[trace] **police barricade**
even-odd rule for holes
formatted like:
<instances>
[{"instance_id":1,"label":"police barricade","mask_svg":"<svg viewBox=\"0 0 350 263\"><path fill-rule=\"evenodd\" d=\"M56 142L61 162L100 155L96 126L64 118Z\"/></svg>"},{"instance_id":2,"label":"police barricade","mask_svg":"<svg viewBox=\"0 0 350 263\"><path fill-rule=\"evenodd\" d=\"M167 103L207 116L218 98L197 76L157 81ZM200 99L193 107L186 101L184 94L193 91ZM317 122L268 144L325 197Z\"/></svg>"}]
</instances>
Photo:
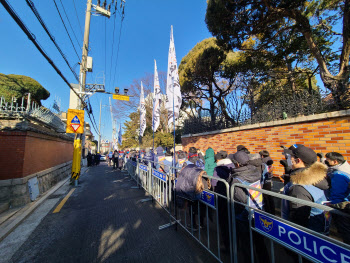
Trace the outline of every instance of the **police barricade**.
<instances>
[{"instance_id":1,"label":"police barricade","mask_svg":"<svg viewBox=\"0 0 350 263\"><path fill-rule=\"evenodd\" d=\"M233 260L231 229L230 194L228 183L224 179L216 178L222 185L224 189L225 194L220 194L207 189L197 196L196 200L191 200L184 197L177 197L175 192L177 175L180 169L178 167L174 167L143 159L139 159L138 166L138 171L141 185L153 198L169 215L170 220L169 224L160 227L160 229L176 224L193 237L204 248L218 260L222 262L228 262ZM203 175L204 180L211 179L207 176Z\"/></svg>"},{"instance_id":2,"label":"police barricade","mask_svg":"<svg viewBox=\"0 0 350 263\"><path fill-rule=\"evenodd\" d=\"M255 198L259 198L262 194L308 207L323 210L325 214L326 223L330 218L330 214L350 218L350 216L330 207L273 192L252 187L244 184L237 183L232 185L230 190L231 194L232 231L233 257L235 263L240 262L254 262L257 258L259 262L301 262L306 259L312 262L350 262L350 246L340 241L289 221L277 216L252 207L247 203L242 203L234 200L235 193L239 187L246 193L250 195L255 195ZM242 213L246 211L246 217L241 217ZM268 249L266 245L266 240L269 245Z\"/></svg>"},{"instance_id":3,"label":"police barricade","mask_svg":"<svg viewBox=\"0 0 350 263\"><path fill-rule=\"evenodd\" d=\"M138 158L137 171L138 181L138 185L142 187L147 193L151 194L152 190L151 178L152 170L151 163L144 159L140 158L139 160Z\"/></svg>"},{"instance_id":4,"label":"police barricade","mask_svg":"<svg viewBox=\"0 0 350 263\"><path fill-rule=\"evenodd\" d=\"M225 179L215 178L223 188L225 193L218 193L208 189L205 189L199 196L198 200L195 201L187 200L187 204L182 208L176 207L179 211L175 214L179 225L197 241L204 248L220 262L228 262L232 261L233 253L232 249L231 224L231 219L229 191L229 186ZM202 175L204 179L213 179L206 175ZM180 198L176 197L177 204Z\"/></svg>"}]
</instances>

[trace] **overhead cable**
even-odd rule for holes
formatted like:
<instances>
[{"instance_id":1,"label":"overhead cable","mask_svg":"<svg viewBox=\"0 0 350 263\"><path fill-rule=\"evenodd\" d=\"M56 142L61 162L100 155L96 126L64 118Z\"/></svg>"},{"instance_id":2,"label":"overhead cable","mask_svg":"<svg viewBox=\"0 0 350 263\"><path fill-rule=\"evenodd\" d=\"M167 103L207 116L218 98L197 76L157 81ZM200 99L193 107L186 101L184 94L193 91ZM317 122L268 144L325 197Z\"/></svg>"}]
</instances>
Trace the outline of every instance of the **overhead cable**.
<instances>
[{"instance_id":1,"label":"overhead cable","mask_svg":"<svg viewBox=\"0 0 350 263\"><path fill-rule=\"evenodd\" d=\"M70 69L78 82L79 84L79 78L78 76L69 63L65 55L60 48L55 40L55 39L48 29L45 23L39 13L35 7L33 2L30 0L26 0L27 3L42 26L49 37L56 47Z\"/></svg>"},{"instance_id":2,"label":"overhead cable","mask_svg":"<svg viewBox=\"0 0 350 263\"><path fill-rule=\"evenodd\" d=\"M77 38L74 30L70 22L69 18L67 14L64 6L61 0L60 0L63 10L68 21L70 27L72 31L76 41L77 41L78 45L79 47L80 45L80 44Z\"/></svg>"},{"instance_id":3,"label":"overhead cable","mask_svg":"<svg viewBox=\"0 0 350 263\"><path fill-rule=\"evenodd\" d=\"M74 44L68 31L63 19L59 10L57 4L55 0L53 0L57 11L58 11L58 13L63 24L67 34L74 49L77 56L80 62L80 60L81 60L76 49Z\"/></svg>"},{"instance_id":4,"label":"overhead cable","mask_svg":"<svg viewBox=\"0 0 350 263\"><path fill-rule=\"evenodd\" d=\"M41 54L42 54L49 63L55 70L57 73L64 81L69 87L76 95L81 101L85 109L86 105L86 104L82 98L75 90L70 84L68 81L51 59L36 40L35 35L30 32L30 31L22 21L17 14L10 4L5 0L0 0L0 2L15 21L22 30L33 43Z\"/></svg>"},{"instance_id":5,"label":"overhead cable","mask_svg":"<svg viewBox=\"0 0 350 263\"><path fill-rule=\"evenodd\" d=\"M82 39L84 34L83 33L81 24L79 18L75 3L75 2L76 1L72 0L73 2L74 7L75 11L79 26L82 37Z\"/></svg>"},{"instance_id":6,"label":"overhead cable","mask_svg":"<svg viewBox=\"0 0 350 263\"><path fill-rule=\"evenodd\" d=\"M124 8L123 10L123 14L121 22L120 30L119 35L119 40L118 42L117 53L115 67L113 80L112 85L116 84L115 83L115 79L117 68L119 53L120 44L122 29L124 17Z\"/></svg>"}]
</instances>

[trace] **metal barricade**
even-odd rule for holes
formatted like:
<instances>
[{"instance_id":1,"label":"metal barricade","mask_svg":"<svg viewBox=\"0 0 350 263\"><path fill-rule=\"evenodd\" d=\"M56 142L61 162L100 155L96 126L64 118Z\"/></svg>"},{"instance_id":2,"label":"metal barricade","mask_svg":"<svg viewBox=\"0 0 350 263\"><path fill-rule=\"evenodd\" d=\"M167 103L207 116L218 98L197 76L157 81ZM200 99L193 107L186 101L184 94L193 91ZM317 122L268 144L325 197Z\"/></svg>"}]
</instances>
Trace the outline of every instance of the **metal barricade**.
<instances>
[{"instance_id":1,"label":"metal barricade","mask_svg":"<svg viewBox=\"0 0 350 263\"><path fill-rule=\"evenodd\" d=\"M350 218L350 216L332 208L322 205L277 193L248 186L244 184L236 183L231 186L230 193L231 198L232 238L234 262L248 262L249 258L251 263L255 261L254 256L264 258L257 261L262 262L276 262L276 258L281 262L288 262L288 258L297 262L303 262L303 258L315 262L350 262L350 246L340 241L289 221L275 215L253 208L248 205L234 200L235 188L242 188L247 193L251 190L270 196L313 208L321 209L326 212ZM242 246L248 248L250 254L242 256ZM247 220L245 221L240 218L241 213L247 211ZM268 250L265 242L268 241L270 246ZM245 229L247 229L246 235L244 235ZM239 209L240 214L236 213ZM244 238L248 236L249 240ZM239 243L240 249L237 248Z\"/></svg>"},{"instance_id":2,"label":"metal barricade","mask_svg":"<svg viewBox=\"0 0 350 263\"><path fill-rule=\"evenodd\" d=\"M224 179L217 178L218 182L222 183L226 191L226 195L217 193L207 189L200 194L197 200L191 200L181 197L176 197L176 191L177 173L181 170L177 167L173 167L144 159L138 159L137 166L137 176L132 177L146 192L152 196L152 200L154 200L169 214L169 224L159 227L160 230L176 224L193 237L196 241L219 261L224 262L232 261L233 254L232 247L230 200L229 196L230 192L228 183ZM223 248L223 235L227 235L226 251L222 252ZM186 204L182 207L179 207L180 198ZM210 178L203 175L205 180ZM151 200L149 199L144 199L140 201Z\"/></svg>"}]
</instances>

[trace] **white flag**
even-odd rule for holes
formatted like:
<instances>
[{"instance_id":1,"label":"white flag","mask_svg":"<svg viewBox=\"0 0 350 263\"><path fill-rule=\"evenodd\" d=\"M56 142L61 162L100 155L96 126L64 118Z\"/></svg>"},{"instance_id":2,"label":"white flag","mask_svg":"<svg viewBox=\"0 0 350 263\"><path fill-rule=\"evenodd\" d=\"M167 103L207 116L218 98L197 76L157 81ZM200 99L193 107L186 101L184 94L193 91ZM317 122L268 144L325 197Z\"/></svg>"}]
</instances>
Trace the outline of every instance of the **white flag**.
<instances>
[{"instance_id":1,"label":"white flag","mask_svg":"<svg viewBox=\"0 0 350 263\"><path fill-rule=\"evenodd\" d=\"M171 26L170 44L169 48L168 61L167 80L166 93L166 108L168 111L168 127L179 117L179 113L182 102L181 90L180 89L178 70L176 57L174 41L173 34L173 27Z\"/></svg>"},{"instance_id":2,"label":"white flag","mask_svg":"<svg viewBox=\"0 0 350 263\"><path fill-rule=\"evenodd\" d=\"M144 95L143 86L142 81L141 84L140 101L140 133L140 137L143 137L144 132L146 128L146 111Z\"/></svg>"},{"instance_id":3,"label":"white flag","mask_svg":"<svg viewBox=\"0 0 350 263\"><path fill-rule=\"evenodd\" d=\"M155 133L160 123L160 114L161 108L160 110L161 98L161 92L160 88L158 75L156 61L155 61L154 80L154 92L153 97L154 95L153 102L152 122L152 129Z\"/></svg>"},{"instance_id":4,"label":"white flag","mask_svg":"<svg viewBox=\"0 0 350 263\"><path fill-rule=\"evenodd\" d=\"M121 125L120 123L118 134L118 142L121 146L122 144L122 134Z\"/></svg>"}]
</instances>

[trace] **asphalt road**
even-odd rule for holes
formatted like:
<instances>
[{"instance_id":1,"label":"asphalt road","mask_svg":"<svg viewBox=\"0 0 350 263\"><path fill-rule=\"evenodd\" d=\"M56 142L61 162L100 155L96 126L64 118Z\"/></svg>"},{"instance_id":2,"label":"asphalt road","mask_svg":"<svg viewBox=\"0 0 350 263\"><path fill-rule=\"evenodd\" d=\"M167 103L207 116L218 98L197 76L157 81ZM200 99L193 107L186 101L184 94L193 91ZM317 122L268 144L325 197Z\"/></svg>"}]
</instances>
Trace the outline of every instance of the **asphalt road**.
<instances>
[{"instance_id":1,"label":"asphalt road","mask_svg":"<svg viewBox=\"0 0 350 263\"><path fill-rule=\"evenodd\" d=\"M142 203L138 201L145 198L145 192L141 189L131 189L136 184L131 181L125 172L116 171L104 163L99 166L90 168L88 172L80 179L80 186L72 194L58 213L52 213L59 203L55 203L40 223L36 222L36 226L29 236L14 253L9 262L155 262L217 262L214 258L197 244L193 239L180 231L176 232L173 227L160 231L158 227L169 222L169 218L161 208L151 202ZM51 202L63 199L67 192L65 194L54 195L46 201ZM28 218L29 222L36 219Z\"/></svg>"}]
</instances>

